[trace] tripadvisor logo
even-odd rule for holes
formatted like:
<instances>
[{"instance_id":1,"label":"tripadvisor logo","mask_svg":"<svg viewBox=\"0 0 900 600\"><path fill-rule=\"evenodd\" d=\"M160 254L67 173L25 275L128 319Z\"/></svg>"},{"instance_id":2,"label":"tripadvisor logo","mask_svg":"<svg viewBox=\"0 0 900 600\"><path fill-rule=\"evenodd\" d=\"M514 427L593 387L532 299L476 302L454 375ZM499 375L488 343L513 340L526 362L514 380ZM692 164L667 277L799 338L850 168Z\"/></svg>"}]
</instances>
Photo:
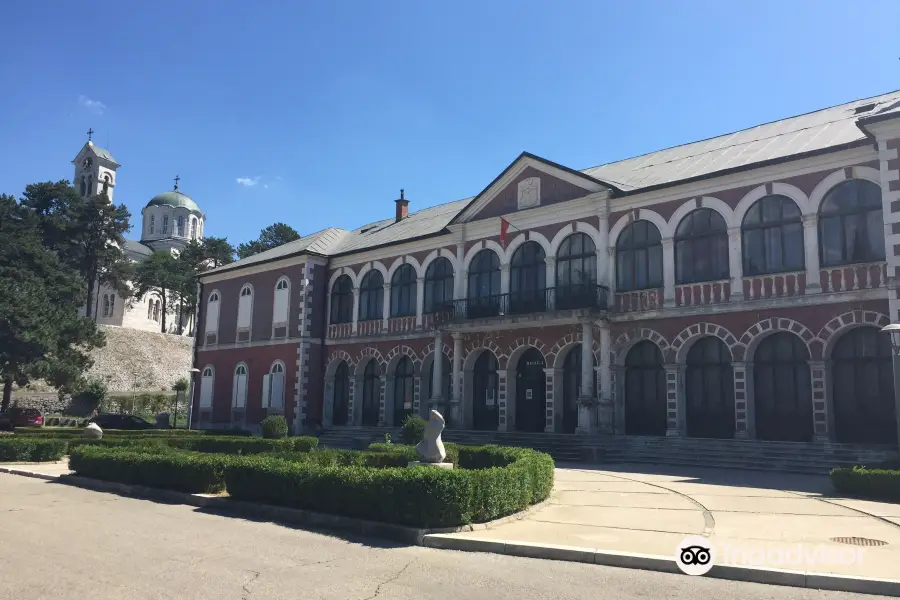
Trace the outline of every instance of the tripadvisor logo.
<instances>
[{"instance_id":1,"label":"tripadvisor logo","mask_svg":"<svg viewBox=\"0 0 900 600\"><path fill-rule=\"evenodd\" d=\"M699 536L689 536L681 542L676 550L676 555L675 559L678 567L683 573L694 576L704 575L712 569L715 558L715 550L710 541L706 538Z\"/></svg>"}]
</instances>

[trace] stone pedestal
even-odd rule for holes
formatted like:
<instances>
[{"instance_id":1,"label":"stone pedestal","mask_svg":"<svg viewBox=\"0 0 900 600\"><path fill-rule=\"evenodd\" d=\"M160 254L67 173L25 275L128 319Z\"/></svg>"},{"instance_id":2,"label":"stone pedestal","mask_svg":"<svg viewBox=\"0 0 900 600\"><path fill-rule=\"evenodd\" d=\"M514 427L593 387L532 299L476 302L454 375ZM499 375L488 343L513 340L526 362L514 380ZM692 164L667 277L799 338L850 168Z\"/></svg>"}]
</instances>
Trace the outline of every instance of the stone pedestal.
<instances>
[{"instance_id":1,"label":"stone pedestal","mask_svg":"<svg viewBox=\"0 0 900 600\"><path fill-rule=\"evenodd\" d=\"M443 462L439 463L431 463L419 461L411 461L408 463L408 467L432 467L449 470L452 470L455 466L451 463L447 463Z\"/></svg>"}]
</instances>

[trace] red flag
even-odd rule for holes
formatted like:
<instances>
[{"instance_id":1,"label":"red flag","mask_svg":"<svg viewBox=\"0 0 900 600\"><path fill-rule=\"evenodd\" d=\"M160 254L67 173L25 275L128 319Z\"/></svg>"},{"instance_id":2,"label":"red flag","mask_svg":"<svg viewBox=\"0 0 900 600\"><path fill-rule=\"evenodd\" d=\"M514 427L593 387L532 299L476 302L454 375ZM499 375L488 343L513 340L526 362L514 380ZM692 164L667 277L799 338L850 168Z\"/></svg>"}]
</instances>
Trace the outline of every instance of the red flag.
<instances>
[{"instance_id":1,"label":"red flag","mask_svg":"<svg viewBox=\"0 0 900 600\"><path fill-rule=\"evenodd\" d=\"M500 240L501 246L505 248L506 242L506 237L508 229L510 225L508 221L501 217L500 220L501 227L500 228Z\"/></svg>"}]
</instances>

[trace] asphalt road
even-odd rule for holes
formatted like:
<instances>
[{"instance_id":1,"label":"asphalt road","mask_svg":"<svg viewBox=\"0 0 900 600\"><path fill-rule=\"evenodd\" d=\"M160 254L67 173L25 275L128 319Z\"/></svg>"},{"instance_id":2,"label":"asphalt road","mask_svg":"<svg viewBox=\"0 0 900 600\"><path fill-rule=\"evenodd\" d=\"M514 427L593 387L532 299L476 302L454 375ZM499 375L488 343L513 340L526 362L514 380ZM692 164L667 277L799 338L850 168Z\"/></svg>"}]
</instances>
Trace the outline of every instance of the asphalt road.
<instances>
[{"instance_id":1,"label":"asphalt road","mask_svg":"<svg viewBox=\"0 0 900 600\"><path fill-rule=\"evenodd\" d=\"M869 599L877 597L779 587L580 564L399 546L374 540L349 539L205 512L192 507L133 499L12 475L0 475L0 599L21 600L130 600L157 599L274 600L281 599L392 600L545 599L613 600L679 598L755 600L850 598Z\"/></svg>"}]
</instances>

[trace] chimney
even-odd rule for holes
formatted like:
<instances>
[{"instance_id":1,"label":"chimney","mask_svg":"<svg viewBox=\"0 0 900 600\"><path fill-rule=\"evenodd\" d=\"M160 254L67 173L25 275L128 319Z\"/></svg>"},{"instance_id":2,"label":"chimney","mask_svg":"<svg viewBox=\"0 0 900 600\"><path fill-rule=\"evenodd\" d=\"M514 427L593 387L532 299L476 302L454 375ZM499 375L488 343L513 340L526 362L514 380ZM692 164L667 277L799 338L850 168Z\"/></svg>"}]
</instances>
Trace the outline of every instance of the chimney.
<instances>
[{"instance_id":1,"label":"chimney","mask_svg":"<svg viewBox=\"0 0 900 600\"><path fill-rule=\"evenodd\" d=\"M395 222L399 222L404 219L408 216L408 207L409 201L405 197L404 191L402 188L400 191L400 199L395 200L396 204L396 211Z\"/></svg>"}]
</instances>

